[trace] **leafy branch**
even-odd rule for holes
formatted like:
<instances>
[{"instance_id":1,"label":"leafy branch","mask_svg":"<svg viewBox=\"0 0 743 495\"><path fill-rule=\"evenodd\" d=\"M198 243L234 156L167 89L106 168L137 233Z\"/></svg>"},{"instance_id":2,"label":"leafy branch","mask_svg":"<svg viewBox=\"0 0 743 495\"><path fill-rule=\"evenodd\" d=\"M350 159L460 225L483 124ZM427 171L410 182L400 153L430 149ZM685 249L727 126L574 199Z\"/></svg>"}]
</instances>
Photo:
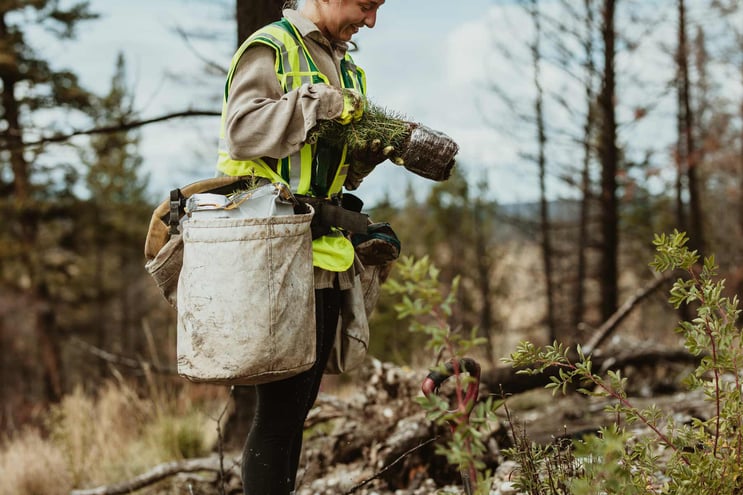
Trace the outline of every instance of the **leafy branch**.
<instances>
[{"instance_id":1,"label":"leafy branch","mask_svg":"<svg viewBox=\"0 0 743 495\"><path fill-rule=\"evenodd\" d=\"M680 271L685 275L677 279L670 290L669 303L677 309L685 305L693 306L697 315L689 321L681 321L675 329L683 337L685 350L702 359L684 382L689 389L703 392L705 399L713 404L715 413L708 419L694 418L689 422L680 424L654 406L642 410L634 406L628 398L626 390L627 379L618 371L610 371L603 377L593 372L591 358L578 346L575 355L558 342L540 349L528 342L522 342L506 361L525 374L540 374L557 367L557 376L552 376L546 388L567 393L569 385L578 384L578 392L590 396L608 397L616 401L604 409L631 423L640 422L652 432L651 437L630 435L616 423L601 430L600 435L573 442L574 456L582 460L582 472L573 474L569 484L571 494L593 494L597 490L609 493L641 493L727 495L743 493L743 391L741 385L743 355L743 332L736 326L740 315L737 296L725 297L725 281L719 278L719 269L713 256L704 259L700 266L698 253L687 248L687 234L675 231L669 235L656 235L652 241L657 251L651 266L658 272ZM534 460L547 463L558 454L553 450L532 450L514 452L527 467L520 480L521 486L535 487ZM652 441L653 436L672 453L664 462L663 472L659 471L659 446Z\"/></svg>"}]
</instances>

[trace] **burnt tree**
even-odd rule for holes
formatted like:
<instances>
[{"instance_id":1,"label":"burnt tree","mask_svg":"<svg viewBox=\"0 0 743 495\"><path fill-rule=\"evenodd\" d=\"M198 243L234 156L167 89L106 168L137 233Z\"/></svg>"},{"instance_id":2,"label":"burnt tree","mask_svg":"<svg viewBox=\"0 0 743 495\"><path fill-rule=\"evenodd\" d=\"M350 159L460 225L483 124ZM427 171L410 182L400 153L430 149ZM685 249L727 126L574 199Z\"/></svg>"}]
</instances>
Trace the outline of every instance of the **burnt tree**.
<instances>
[{"instance_id":1,"label":"burnt tree","mask_svg":"<svg viewBox=\"0 0 743 495\"><path fill-rule=\"evenodd\" d=\"M236 0L237 42L238 46L249 36L256 30L264 25L277 20L281 18L282 7L284 6L286 0Z\"/></svg>"},{"instance_id":2,"label":"burnt tree","mask_svg":"<svg viewBox=\"0 0 743 495\"><path fill-rule=\"evenodd\" d=\"M601 189L599 201L602 215L601 228L602 235L600 273L601 311L602 320L606 320L616 311L618 299L619 218L617 192L618 187L617 178L619 171L619 154L617 144L617 128L615 102L616 83L615 64L615 14L616 0L604 0L602 11L601 34L603 42L603 70L598 105L600 109L600 125L599 155L601 166Z\"/></svg>"}]
</instances>

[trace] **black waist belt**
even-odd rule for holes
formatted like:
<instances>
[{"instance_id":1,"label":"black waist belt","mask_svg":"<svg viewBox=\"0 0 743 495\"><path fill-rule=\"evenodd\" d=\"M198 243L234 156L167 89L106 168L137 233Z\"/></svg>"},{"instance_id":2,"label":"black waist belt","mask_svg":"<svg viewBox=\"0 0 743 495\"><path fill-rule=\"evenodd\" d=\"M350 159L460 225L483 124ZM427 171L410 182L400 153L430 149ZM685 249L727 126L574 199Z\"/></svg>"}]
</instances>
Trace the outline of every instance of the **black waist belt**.
<instances>
[{"instance_id":1,"label":"black waist belt","mask_svg":"<svg viewBox=\"0 0 743 495\"><path fill-rule=\"evenodd\" d=\"M350 233L366 233L369 223L367 214L346 209L334 203L333 200L304 196L296 196L300 203L304 203L310 205L315 211L311 225L313 239L331 232L331 227L340 228Z\"/></svg>"}]
</instances>

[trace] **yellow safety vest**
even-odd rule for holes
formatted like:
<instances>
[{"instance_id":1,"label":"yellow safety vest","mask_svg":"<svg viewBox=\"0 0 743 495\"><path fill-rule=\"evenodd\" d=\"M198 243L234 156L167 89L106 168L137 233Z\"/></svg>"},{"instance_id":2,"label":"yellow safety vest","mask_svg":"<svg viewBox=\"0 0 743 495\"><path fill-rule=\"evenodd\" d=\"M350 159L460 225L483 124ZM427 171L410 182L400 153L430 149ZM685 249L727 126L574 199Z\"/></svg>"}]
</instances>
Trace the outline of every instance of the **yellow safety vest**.
<instances>
[{"instance_id":1,"label":"yellow safety vest","mask_svg":"<svg viewBox=\"0 0 743 495\"><path fill-rule=\"evenodd\" d=\"M346 178L349 165L346 160L347 148L343 146L338 163L332 164L324 160L316 160L318 153L322 154L324 150L316 144L305 144L293 155L281 158L278 162L278 170L273 170L263 158L242 161L231 159L226 143L225 130L227 99L233 76L241 56L253 44L262 44L273 48L276 53L275 69L278 81L285 93L296 89L305 84L329 83L328 77L320 72L297 29L285 17L252 34L240 47L232 58L224 93L217 170L229 176L243 176L254 175L287 184L295 194L329 198L340 193ZM345 271L352 265L354 256L353 245L341 232L337 231L313 240L313 261L315 266L332 271ZM366 94L366 80L364 71L355 65L350 55L346 54L340 63L342 86ZM328 166L335 166L335 172L329 185L320 183L320 177L327 177ZM330 152L329 156L338 156Z\"/></svg>"}]
</instances>

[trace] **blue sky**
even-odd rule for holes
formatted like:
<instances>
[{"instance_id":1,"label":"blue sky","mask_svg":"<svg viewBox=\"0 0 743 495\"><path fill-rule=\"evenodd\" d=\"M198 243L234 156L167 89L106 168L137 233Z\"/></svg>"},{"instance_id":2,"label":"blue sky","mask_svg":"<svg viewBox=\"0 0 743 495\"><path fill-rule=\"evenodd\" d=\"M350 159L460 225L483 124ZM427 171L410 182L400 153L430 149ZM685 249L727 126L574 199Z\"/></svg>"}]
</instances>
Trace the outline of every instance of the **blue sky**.
<instances>
[{"instance_id":1,"label":"blue sky","mask_svg":"<svg viewBox=\"0 0 743 495\"><path fill-rule=\"evenodd\" d=\"M493 96L490 86L496 84L508 92L526 113L532 111L534 90L526 43L531 37L531 24L522 9L509 0L388 0L379 11L377 26L372 30L363 29L355 38L360 49L353 57L367 70L369 95L375 102L453 137L460 144L459 167L471 181L488 178L491 197L502 203L535 200L538 196L535 166L519 154L530 151L534 138L533 126L515 118L512 110ZM75 70L87 86L103 93L109 86L117 54L123 51L127 60L130 84L135 92L135 106L145 118L190 108L220 110L223 77L205 75L204 57L226 68L236 43L232 0L91 0L91 6L103 16L82 26L76 42L47 44L44 48L57 65ZM629 142L640 154L650 147L661 165L668 167L668 148L674 137L673 95L653 96L667 93L667 79L673 72L671 59L662 47L675 43L673 0L659 0L648 4L636 1L619 13L618 26L629 37L642 41L632 53L620 53L617 64L622 94L620 112L621 142ZM170 188L213 175L219 118L202 118L147 126L142 132L142 150L156 199L164 196ZM358 192L370 205L387 193L402 204L401 192L409 182L423 193L432 184L386 161L366 180ZM567 145L563 151L558 134L563 131L579 133L580 117L570 117L552 100L546 106L549 122L558 137L550 142L550 159L569 164L577 158ZM573 111L583 112L584 98L580 86L556 66L543 66L544 87L574 104ZM192 39L192 49L174 32L175 27L221 35L215 40ZM629 124L633 110L652 95L654 118ZM731 98L742 98L739 73L720 76L720 84L729 84ZM714 22L705 7L706 0L691 0L692 15ZM648 32L629 15L657 16ZM512 61L495 49L496 43L514 53ZM554 179L548 187L555 193L562 187ZM640 89L632 89L638 79L646 82ZM558 2L541 2L548 10Z\"/></svg>"},{"instance_id":2,"label":"blue sky","mask_svg":"<svg viewBox=\"0 0 743 495\"><path fill-rule=\"evenodd\" d=\"M449 0L390 0L380 9L377 26L372 30L363 30L355 38L360 48L354 58L368 73L369 95L375 102L452 136L462 146L459 157L462 164L476 162L485 154L484 145L496 137L484 125L478 111L475 82L483 77L482 67L465 61L476 61L486 31L482 20L493 4L492 0L468 0L454 4ZM187 108L220 109L221 77L204 77L204 63L173 31L174 27L224 34L216 41L192 40L197 53L227 67L235 41L234 24L230 18L232 1L214 2L200 0L92 0L92 8L103 16L82 26L75 42L51 48L52 56L60 66L70 67L80 75L83 83L100 92L108 88L117 54L120 50L126 55L130 82L136 93L135 104L145 118ZM213 174L218 119L200 118L186 122L175 122L150 126L143 131L142 146L147 170L152 174L153 188L156 193ZM408 180L423 191L431 183L387 162L366 180L359 193L372 203L387 191L393 194Z\"/></svg>"}]
</instances>

